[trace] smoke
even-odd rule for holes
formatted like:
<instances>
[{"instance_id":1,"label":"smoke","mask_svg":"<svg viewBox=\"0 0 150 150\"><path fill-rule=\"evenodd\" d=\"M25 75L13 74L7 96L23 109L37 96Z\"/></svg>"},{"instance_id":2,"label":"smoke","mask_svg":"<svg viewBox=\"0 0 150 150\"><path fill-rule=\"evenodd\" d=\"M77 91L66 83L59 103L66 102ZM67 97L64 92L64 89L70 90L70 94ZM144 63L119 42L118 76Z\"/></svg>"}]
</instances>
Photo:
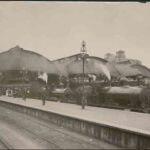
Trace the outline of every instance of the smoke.
<instances>
[{"instance_id":1,"label":"smoke","mask_svg":"<svg viewBox=\"0 0 150 150\"><path fill-rule=\"evenodd\" d=\"M48 77L47 73L40 73L38 76L39 79L41 79L47 83L48 79Z\"/></svg>"},{"instance_id":2,"label":"smoke","mask_svg":"<svg viewBox=\"0 0 150 150\"><path fill-rule=\"evenodd\" d=\"M105 63L98 61L100 60L93 60L94 62L94 67L97 71L97 73L105 74L104 75L108 78L106 79L111 80L111 77L110 72L106 65L107 64L103 64Z\"/></svg>"},{"instance_id":3,"label":"smoke","mask_svg":"<svg viewBox=\"0 0 150 150\"><path fill-rule=\"evenodd\" d=\"M105 65L101 64L99 64L103 72L106 76L108 79L109 80L111 80L111 76L109 71L107 67Z\"/></svg>"}]
</instances>

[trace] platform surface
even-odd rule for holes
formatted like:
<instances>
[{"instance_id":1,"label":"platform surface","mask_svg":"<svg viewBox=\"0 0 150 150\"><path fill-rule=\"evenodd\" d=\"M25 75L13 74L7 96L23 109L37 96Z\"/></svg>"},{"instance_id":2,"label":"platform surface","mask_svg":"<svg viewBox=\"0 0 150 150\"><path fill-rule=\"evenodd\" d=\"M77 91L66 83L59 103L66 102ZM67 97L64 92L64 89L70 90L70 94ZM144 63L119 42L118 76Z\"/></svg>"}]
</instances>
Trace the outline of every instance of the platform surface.
<instances>
[{"instance_id":1,"label":"platform surface","mask_svg":"<svg viewBox=\"0 0 150 150\"><path fill-rule=\"evenodd\" d=\"M25 102L22 98L16 98L4 96L0 96L0 101L4 101L30 107L39 109L67 116L97 123L102 124L108 125L110 126L119 128L127 130L144 134L149 135L150 135L150 114L133 112L121 110L110 109L106 108L94 107L90 106L86 106L84 110L82 109L80 105L64 103L51 101L46 101L46 105L44 107L42 104L42 100L33 99L29 99L27 98Z\"/></svg>"}]
</instances>

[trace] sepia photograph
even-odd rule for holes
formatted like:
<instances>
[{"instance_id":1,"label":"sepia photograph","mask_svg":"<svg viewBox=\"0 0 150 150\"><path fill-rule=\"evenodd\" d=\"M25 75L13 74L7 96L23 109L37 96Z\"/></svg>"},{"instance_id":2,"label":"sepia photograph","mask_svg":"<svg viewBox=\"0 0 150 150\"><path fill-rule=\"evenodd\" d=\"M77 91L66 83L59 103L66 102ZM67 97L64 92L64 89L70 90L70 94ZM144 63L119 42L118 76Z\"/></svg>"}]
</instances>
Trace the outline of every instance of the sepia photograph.
<instances>
[{"instance_id":1,"label":"sepia photograph","mask_svg":"<svg viewBox=\"0 0 150 150\"><path fill-rule=\"evenodd\" d=\"M118 149L150 149L150 2L128 1L124 2L98 1L42 1L0 1L0 149L53 149L78 150L90 149L88 150L101 149L111 150Z\"/></svg>"}]
</instances>

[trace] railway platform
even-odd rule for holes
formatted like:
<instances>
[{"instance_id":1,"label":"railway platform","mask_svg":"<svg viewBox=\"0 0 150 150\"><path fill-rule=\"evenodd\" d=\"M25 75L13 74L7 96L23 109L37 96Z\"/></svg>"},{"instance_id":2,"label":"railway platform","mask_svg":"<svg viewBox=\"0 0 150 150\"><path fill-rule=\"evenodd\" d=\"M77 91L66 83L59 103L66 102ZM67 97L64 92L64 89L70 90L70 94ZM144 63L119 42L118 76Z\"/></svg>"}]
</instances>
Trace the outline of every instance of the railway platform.
<instances>
[{"instance_id":1,"label":"railway platform","mask_svg":"<svg viewBox=\"0 0 150 150\"><path fill-rule=\"evenodd\" d=\"M57 114L60 115L80 120L91 123L95 123L96 125L100 125L112 128L117 128L118 131L113 131L114 129L112 131L110 130L112 135L117 133L117 139L119 136L121 137L122 132L129 132L128 139L130 136L130 134L135 133L141 138L141 134L143 136L144 134L144 139L146 136L146 140L143 142L149 143L150 139L150 114L134 112L132 112L125 110L120 110L104 108L94 107L90 106L86 106L83 110L80 105L64 103L51 101L46 101L46 105L42 105L42 100L33 99L29 99L27 98L25 102L22 98L17 98L2 96L0 96L0 102L5 102L19 105L44 111ZM135 142L138 137L136 137L136 139L134 134L128 147L129 148L134 148L137 143L139 143L138 140ZM124 143L120 142L120 145L127 145L127 143ZM107 138L101 136L101 138ZM93 127L96 128L92 130L94 130L98 127ZM124 137L125 133L123 133ZM109 135L110 137L110 132Z\"/></svg>"},{"instance_id":2,"label":"railway platform","mask_svg":"<svg viewBox=\"0 0 150 150\"><path fill-rule=\"evenodd\" d=\"M0 96L0 101L4 101L30 107L37 108L39 109L48 111L64 115L93 122L102 124L111 125L116 127L125 129L138 132L141 133L149 134L150 136L150 114L141 113L135 112L131 112L127 110L120 110L103 108L88 106L86 106L84 110L82 109L80 105L64 103L51 101L46 101L46 103L43 107L42 102L42 100L32 99L26 99L26 101L25 101L21 98L16 98L4 96Z\"/></svg>"}]
</instances>

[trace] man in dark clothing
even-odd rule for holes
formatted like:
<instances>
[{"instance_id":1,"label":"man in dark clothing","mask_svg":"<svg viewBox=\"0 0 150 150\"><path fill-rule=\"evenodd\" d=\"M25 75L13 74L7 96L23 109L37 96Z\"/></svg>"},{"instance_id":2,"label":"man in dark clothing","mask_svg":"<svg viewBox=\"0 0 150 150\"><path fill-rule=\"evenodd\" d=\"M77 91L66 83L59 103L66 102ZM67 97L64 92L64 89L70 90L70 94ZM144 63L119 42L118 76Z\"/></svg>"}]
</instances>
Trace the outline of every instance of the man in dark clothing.
<instances>
[{"instance_id":1,"label":"man in dark clothing","mask_svg":"<svg viewBox=\"0 0 150 150\"><path fill-rule=\"evenodd\" d=\"M42 94L41 92L42 96L42 105L45 105L46 100L47 96L47 88L46 87L42 87Z\"/></svg>"}]
</instances>

